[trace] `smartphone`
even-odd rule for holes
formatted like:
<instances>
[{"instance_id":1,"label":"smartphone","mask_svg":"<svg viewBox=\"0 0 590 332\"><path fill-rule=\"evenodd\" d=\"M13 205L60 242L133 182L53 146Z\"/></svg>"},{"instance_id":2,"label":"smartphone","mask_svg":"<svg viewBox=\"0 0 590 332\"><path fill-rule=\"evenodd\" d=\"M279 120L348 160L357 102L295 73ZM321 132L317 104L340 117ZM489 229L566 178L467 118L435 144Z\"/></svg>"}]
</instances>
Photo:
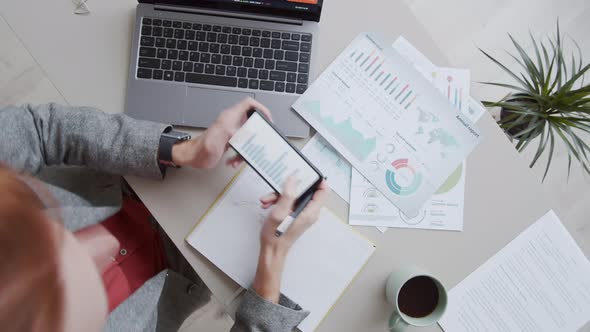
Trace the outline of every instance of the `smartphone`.
<instances>
[{"instance_id":1,"label":"smartphone","mask_svg":"<svg viewBox=\"0 0 590 332\"><path fill-rule=\"evenodd\" d=\"M295 194L297 198L296 205L303 199L314 192L323 179L321 172L294 146L278 130L263 114L256 110L248 112L248 119L245 123L233 136L229 141L229 145L277 192L281 195L286 179L292 175L296 181L296 189Z\"/></svg>"}]
</instances>

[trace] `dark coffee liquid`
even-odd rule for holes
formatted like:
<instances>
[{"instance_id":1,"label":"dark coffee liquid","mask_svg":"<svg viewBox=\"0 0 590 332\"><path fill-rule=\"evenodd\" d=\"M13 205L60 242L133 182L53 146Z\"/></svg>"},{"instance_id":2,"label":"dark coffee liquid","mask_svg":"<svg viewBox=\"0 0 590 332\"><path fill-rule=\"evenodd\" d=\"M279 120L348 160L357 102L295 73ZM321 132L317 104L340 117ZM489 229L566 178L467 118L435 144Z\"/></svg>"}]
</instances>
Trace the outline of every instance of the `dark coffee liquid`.
<instances>
[{"instance_id":1,"label":"dark coffee liquid","mask_svg":"<svg viewBox=\"0 0 590 332\"><path fill-rule=\"evenodd\" d=\"M439 298L438 290L437 286L431 278L423 276L419 276L411 279L404 284L401 289L398 296L398 305L401 312L409 316L416 318L421 318L429 315L435 310L438 304Z\"/></svg>"}]
</instances>

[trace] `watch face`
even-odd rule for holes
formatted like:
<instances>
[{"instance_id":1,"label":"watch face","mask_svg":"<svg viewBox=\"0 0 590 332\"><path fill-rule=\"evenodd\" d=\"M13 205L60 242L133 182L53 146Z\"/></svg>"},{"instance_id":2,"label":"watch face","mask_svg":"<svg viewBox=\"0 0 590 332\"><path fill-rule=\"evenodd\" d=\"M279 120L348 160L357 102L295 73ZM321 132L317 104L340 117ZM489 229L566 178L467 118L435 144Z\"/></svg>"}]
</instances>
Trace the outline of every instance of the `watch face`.
<instances>
[{"instance_id":1,"label":"watch face","mask_svg":"<svg viewBox=\"0 0 590 332\"><path fill-rule=\"evenodd\" d=\"M186 133L175 131L173 130L167 133L163 133L162 135L181 141L188 140L191 138L191 135Z\"/></svg>"}]
</instances>

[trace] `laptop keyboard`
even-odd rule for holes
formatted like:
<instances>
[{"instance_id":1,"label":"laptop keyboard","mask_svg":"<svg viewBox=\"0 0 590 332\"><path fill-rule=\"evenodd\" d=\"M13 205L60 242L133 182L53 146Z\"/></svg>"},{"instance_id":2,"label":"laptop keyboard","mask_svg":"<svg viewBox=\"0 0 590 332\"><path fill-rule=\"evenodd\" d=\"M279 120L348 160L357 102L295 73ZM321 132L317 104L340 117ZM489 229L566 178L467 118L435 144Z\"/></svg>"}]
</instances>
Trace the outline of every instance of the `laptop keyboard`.
<instances>
[{"instance_id":1,"label":"laptop keyboard","mask_svg":"<svg viewBox=\"0 0 590 332\"><path fill-rule=\"evenodd\" d=\"M302 94L307 88L312 39L310 34L219 25L205 24L153 18L142 18L140 45L137 72L137 78L203 84L287 93Z\"/></svg>"}]
</instances>

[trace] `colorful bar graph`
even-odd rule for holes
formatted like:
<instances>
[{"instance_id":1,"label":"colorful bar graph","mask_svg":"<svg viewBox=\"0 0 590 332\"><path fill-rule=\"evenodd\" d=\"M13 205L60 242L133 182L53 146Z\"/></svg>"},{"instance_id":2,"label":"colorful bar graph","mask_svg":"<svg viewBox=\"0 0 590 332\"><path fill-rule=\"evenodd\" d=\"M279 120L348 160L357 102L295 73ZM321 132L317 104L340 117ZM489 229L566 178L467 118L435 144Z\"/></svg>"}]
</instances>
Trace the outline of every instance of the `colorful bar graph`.
<instances>
[{"instance_id":1,"label":"colorful bar graph","mask_svg":"<svg viewBox=\"0 0 590 332\"><path fill-rule=\"evenodd\" d=\"M408 97L412 94L412 90L410 90L400 102L400 104L403 104Z\"/></svg>"},{"instance_id":2,"label":"colorful bar graph","mask_svg":"<svg viewBox=\"0 0 590 332\"><path fill-rule=\"evenodd\" d=\"M355 59L355 63L357 63L364 54L364 52L361 52L357 58Z\"/></svg>"},{"instance_id":3,"label":"colorful bar graph","mask_svg":"<svg viewBox=\"0 0 590 332\"><path fill-rule=\"evenodd\" d=\"M377 77L376 76L375 81L378 81L379 79L384 73L382 70Z\"/></svg>"},{"instance_id":4,"label":"colorful bar graph","mask_svg":"<svg viewBox=\"0 0 590 332\"><path fill-rule=\"evenodd\" d=\"M408 109L415 101L417 97L410 85L400 80L398 76L393 72L387 72L391 70L386 63L386 59L380 56L375 48L368 55L361 50L356 50L351 53L349 58L357 64L375 84L378 84L380 88L383 88L385 94L391 95L404 109ZM449 82L448 91L447 91L449 100L455 104L459 109L462 102L460 91L451 86L452 77L447 78Z\"/></svg>"},{"instance_id":5,"label":"colorful bar graph","mask_svg":"<svg viewBox=\"0 0 590 332\"><path fill-rule=\"evenodd\" d=\"M396 89L401 85L399 82L398 84L394 86L394 87L389 94L391 95L392 93L396 91Z\"/></svg>"},{"instance_id":6,"label":"colorful bar graph","mask_svg":"<svg viewBox=\"0 0 590 332\"><path fill-rule=\"evenodd\" d=\"M363 67L365 63L369 60L370 56L367 56L362 62L360 65L362 67Z\"/></svg>"},{"instance_id":7,"label":"colorful bar graph","mask_svg":"<svg viewBox=\"0 0 590 332\"><path fill-rule=\"evenodd\" d=\"M365 70L366 73L379 59L379 56L376 57L376 58L372 60L372 61L369 65Z\"/></svg>"},{"instance_id":8,"label":"colorful bar graph","mask_svg":"<svg viewBox=\"0 0 590 332\"><path fill-rule=\"evenodd\" d=\"M406 90L409 86L409 84L406 84L403 89L399 92L395 98L397 100Z\"/></svg>"},{"instance_id":9,"label":"colorful bar graph","mask_svg":"<svg viewBox=\"0 0 590 332\"><path fill-rule=\"evenodd\" d=\"M360 65L360 67L363 67L368 60L370 59L373 54L374 54L375 50L373 50L363 61Z\"/></svg>"},{"instance_id":10,"label":"colorful bar graph","mask_svg":"<svg viewBox=\"0 0 590 332\"><path fill-rule=\"evenodd\" d=\"M395 83L397 79L397 75L386 87L385 90L389 90L389 89L393 83Z\"/></svg>"},{"instance_id":11,"label":"colorful bar graph","mask_svg":"<svg viewBox=\"0 0 590 332\"><path fill-rule=\"evenodd\" d=\"M383 63L383 61L376 67L375 68L372 72L371 75L372 77L381 67Z\"/></svg>"},{"instance_id":12,"label":"colorful bar graph","mask_svg":"<svg viewBox=\"0 0 590 332\"><path fill-rule=\"evenodd\" d=\"M414 95L412 99L411 98L410 102L403 108L408 109L416 99L417 97L417 95Z\"/></svg>"}]
</instances>

